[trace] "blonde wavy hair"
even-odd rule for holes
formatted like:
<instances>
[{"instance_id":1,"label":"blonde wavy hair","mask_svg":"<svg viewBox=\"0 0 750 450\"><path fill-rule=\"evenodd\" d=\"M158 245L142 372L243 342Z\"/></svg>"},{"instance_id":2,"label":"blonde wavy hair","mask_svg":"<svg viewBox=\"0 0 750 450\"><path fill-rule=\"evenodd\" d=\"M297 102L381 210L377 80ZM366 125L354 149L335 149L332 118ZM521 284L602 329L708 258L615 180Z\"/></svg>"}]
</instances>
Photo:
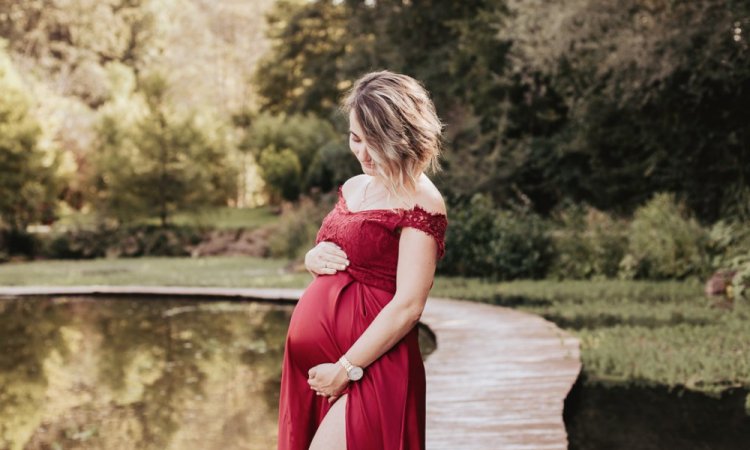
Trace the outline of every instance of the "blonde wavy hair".
<instances>
[{"instance_id":1,"label":"blonde wavy hair","mask_svg":"<svg viewBox=\"0 0 750 450\"><path fill-rule=\"evenodd\" d=\"M437 114L433 103L428 92L420 82L409 76L385 70L368 73L360 77L346 93L340 104L340 110L348 116L353 111L363 131L369 154L374 163L374 170L378 176L384 180L389 193L402 200L400 192L415 192L419 174L424 171L437 172L443 169L438 160L441 154L443 124Z\"/></svg>"}]
</instances>

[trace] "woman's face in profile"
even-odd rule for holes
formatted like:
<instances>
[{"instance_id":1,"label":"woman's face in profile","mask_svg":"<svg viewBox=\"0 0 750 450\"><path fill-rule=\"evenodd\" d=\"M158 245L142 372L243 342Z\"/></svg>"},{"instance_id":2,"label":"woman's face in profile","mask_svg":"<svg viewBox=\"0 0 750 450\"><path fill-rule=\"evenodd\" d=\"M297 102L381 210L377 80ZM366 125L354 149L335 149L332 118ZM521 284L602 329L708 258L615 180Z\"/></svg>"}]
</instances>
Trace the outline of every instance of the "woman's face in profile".
<instances>
[{"instance_id":1,"label":"woman's face in profile","mask_svg":"<svg viewBox=\"0 0 750 450\"><path fill-rule=\"evenodd\" d=\"M350 149L357 158L361 165L364 173L370 175L374 175L374 161L370 158L364 136L364 135L353 109L349 114L349 145Z\"/></svg>"}]
</instances>

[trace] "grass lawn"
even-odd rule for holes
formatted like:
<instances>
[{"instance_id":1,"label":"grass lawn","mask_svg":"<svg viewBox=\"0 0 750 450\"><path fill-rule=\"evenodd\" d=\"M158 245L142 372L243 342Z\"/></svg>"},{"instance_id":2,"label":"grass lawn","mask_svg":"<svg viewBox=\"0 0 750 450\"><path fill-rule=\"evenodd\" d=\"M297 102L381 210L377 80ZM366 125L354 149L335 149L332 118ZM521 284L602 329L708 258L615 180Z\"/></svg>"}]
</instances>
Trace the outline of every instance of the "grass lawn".
<instances>
[{"instance_id":1,"label":"grass lawn","mask_svg":"<svg viewBox=\"0 0 750 450\"><path fill-rule=\"evenodd\" d=\"M289 261L247 257L177 258L165 257L144 257L138 258L80 260L62 260L40 261L29 263L10 263L0 265L0 285L11 286L50 285L68 286L73 285L143 285L188 286L253 287L267 287L290 288L303 287L312 280L310 273L290 270Z\"/></svg>"},{"instance_id":2,"label":"grass lawn","mask_svg":"<svg viewBox=\"0 0 750 450\"><path fill-rule=\"evenodd\" d=\"M250 208L215 207L193 212L179 212L170 217L169 222L174 225L187 226L207 226L212 228L221 229L256 228L278 221L279 216L275 214L266 206ZM96 218L94 214L71 211L65 211L54 226L52 231L59 232L69 229L94 228L96 223ZM133 222L137 224L146 224L157 225L161 222L155 217Z\"/></svg>"},{"instance_id":3,"label":"grass lawn","mask_svg":"<svg viewBox=\"0 0 750 450\"><path fill-rule=\"evenodd\" d=\"M701 285L694 282L578 281L524 281L496 283L475 279L451 277L438 277L431 293L437 297L450 297L507 306L541 315L580 338L583 365L590 382L656 384L673 387L680 386L708 393L716 393L729 387L750 387L750 307L745 306L734 311L719 307L703 295ZM126 285L130 284L241 287L287 287L304 288L312 278L305 270L293 272L287 261L239 257L213 258L152 258L75 261L44 261L0 265L0 285L78 285L95 284Z\"/></svg>"},{"instance_id":4,"label":"grass lawn","mask_svg":"<svg viewBox=\"0 0 750 450\"><path fill-rule=\"evenodd\" d=\"M523 281L495 283L453 278L439 278L433 290L434 294L509 306L540 315L580 338L582 363L590 381L604 383L630 383L644 385L682 386L692 390L715 394L729 387L750 387L750 306L738 305L737 311L727 310L703 294L703 285L694 282L592 281ZM746 408L750 413L750 396Z\"/></svg>"}]
</instances>

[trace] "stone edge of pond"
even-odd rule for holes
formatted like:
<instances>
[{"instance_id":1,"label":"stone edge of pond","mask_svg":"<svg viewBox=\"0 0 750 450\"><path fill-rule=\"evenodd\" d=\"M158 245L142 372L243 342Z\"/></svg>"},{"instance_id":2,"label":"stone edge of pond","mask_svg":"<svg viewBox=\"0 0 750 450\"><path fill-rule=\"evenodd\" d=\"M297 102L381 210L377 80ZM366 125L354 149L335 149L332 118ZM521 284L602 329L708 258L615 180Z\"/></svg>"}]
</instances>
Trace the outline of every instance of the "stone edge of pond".
<instances>
[{"instance_id":1,"label":"stone edge of pond","mask_svg":"<svg viewBox=\"0 0 750 450\"><path fill-rule=\"evenodd\" d=\"M563 416L564 401L581 371L579 339L539 316L503 307L467 301L430 297L420 320L436 336L437 348L425 361L427 377L427 447L431 450L460 448L464 450L515 449L567 449L568 443ZM24 286L20 287L0 287L0 297L67 295L103 296L108 295L150 297L167 295L194 298L244 299L294 304L303 293L304 289L185 287L167 286Z\"/></svg>"}]
</instances>

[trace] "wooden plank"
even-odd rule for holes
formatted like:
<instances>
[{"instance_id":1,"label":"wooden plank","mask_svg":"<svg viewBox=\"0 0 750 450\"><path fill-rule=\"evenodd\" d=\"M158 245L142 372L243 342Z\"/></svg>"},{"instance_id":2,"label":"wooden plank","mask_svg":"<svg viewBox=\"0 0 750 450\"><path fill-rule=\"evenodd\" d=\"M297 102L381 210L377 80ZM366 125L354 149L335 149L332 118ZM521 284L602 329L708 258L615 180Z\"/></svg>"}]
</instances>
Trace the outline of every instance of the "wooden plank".
<instances>
[{"instance_id":1,"label":"wooden plank","mask_svg":"<svg viewBox=\"0 0 750 450\"><path fill-rule=\"evenodd\" d=\"M562 417L564 400L580 372L579 341L540 317L507 308L465 301L429 298L421 320L430 327L437 337L437 348L426 360L427 384L427 446L429 450L452 449L504 449L567 449L567 435Z\"/></svg>"}]
</instances>

